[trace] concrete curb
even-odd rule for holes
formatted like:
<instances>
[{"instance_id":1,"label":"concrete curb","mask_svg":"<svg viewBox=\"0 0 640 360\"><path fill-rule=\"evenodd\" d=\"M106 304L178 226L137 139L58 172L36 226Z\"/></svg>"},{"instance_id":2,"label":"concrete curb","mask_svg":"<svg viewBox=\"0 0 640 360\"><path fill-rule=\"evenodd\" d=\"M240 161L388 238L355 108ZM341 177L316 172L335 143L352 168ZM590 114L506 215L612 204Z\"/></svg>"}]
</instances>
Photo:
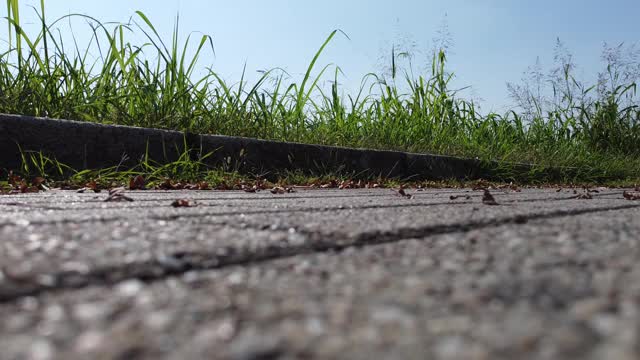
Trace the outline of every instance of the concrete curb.
<instances>
[{"instance_id":1,"label":"concrete curb","mask_svg":"<svg viewBox=\"0 0 640 360\"><path fill-rule=\"evenodd\" d=\"M121 165L125 168L136 165L147 154L150 159L159 163L175 162L186 149L191 149L190 156L195 159L206 153L213 153L203 161L208 165L224 167L246 173L261 174L285 170L302 170L309 173L343 172L367 176L381 176L394 178L429 179L473 179L489 175L480 161L446 156L313 145L214 135L203 135L164 130L100 124L65 120L58 120L26 116L0 114L0 169L19 169L21 162L21 151L40 151L75 169L94 169Z\"/></svg>"}]
</instances>

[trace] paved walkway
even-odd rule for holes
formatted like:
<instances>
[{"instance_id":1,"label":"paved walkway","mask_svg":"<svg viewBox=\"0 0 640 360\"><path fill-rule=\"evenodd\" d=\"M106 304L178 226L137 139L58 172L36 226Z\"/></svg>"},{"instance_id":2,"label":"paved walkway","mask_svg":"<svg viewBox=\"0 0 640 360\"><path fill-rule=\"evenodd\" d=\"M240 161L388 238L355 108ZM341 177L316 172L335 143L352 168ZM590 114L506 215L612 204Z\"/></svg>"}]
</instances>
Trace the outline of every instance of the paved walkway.
<instances>
[{"instance_id":1,"label":"paved walkway","mask_svg":"<svg viewBox=\"0 0 640 360\"><path fill-rule=\"evenodd\" d=\"M621 190L600 189L589 199L578 199L572 190L492 190L497 206L482 203L483 191L446 189L409 192L413 198L402 197L388 189L367 190L305 190L284 194L232 192L182 192L134 191L125 193L134 201L104 202L107 193L80 193L59 191L0 197L0 359L94 358L257 359L341 358L346 359L635 359L640 358L640 201L624 200ZM190 207L171 207L175 199L186 199Z\"/></svg>"}]
</instances>

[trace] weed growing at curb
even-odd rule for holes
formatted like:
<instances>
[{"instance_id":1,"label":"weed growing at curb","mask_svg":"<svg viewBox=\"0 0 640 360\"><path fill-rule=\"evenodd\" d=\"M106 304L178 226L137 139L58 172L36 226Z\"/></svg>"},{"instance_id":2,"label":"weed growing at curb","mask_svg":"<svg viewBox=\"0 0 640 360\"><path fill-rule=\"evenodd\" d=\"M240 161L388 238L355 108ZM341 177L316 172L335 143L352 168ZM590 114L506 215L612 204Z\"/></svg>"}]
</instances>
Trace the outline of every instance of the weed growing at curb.
<instances>
[{"instance_id":1,"label":"weed growing at curb","mask_svg":"<svg viewBox=\"0 0 640 360\"><path fill-rule=\"evenodd\" d=\"M566 188L587 190L594 186L623 187L637 187L640 179L622 181L596 182L546 182L532 181L515 183L511 182L479 180L460 180L456 179L433 181L416 181L409 179L375 177L339 172L329 172L313 175L299 171L284 171L274 174L245 174L222 168L212 168L201 162L210 153L195 161L189 157L189 150L185 150L179 160L165 164L157 164L144 157L137 166L129 169L122 169L116 166L102 169L77 171L53 158L48 157L40 152L22 152L22 164L18 170L0 171L0 194L29 193L57 189L99 192L105 190L124 188L135 190L239 190L254 192L270 189L288 189L292 191L296 188L339 189L393 188L404 189L450 188L495 189L515 191L528 187Z\"/></svg>"}]
</instances>

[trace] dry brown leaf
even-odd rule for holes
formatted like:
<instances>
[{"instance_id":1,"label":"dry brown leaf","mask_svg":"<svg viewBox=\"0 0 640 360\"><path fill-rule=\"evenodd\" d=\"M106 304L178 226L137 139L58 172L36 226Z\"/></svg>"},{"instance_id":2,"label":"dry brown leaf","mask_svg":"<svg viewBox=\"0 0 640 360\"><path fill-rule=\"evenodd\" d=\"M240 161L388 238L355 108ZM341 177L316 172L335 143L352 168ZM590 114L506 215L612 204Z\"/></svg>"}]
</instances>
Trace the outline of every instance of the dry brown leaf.
<instances>
[{"instance_id":1,"label":"dry brown leaf","mask_svg":"<svg viewBox=\"0 0 640 360\"><path fill-rule=\"evenodd\" d=\"M297 192L292 187L288 187L276 186L271 189L270 192L274 194L279 194L292 193Z\"/></svg>"},{"instance_id":2,"label":"dry brown leaf","mask_svg":"<svg viewBox=\"0 0 640 360\"><path fill-rule=\"evenodd\" d=\"M101 190L98 185L96 181L94 180L91 181L84 185L85 186L96 193L99 193Z\"/></svg>"},{"instance_id":3,"label":"dry brown leaf","mask_svg":"<svg viewBox=\"0 0 640 360\"><path fill-rule=\"evenodd\" d=\"M193 202L188 201L190 200L184 199L176 199L178 200L174 200L171 204L171 206L176 207L193 207L197 205Z\"/></svg>"},{"instance_id":4,"label":"dry brown leaf","mask_svg":"<svg viewBox=\"0 0 640 360\"><path fill-rule=\"evenodd\" d=\"M8 181L9 185L16 187L20 185L23 180L22 179L20 176L13 174L13 171L9 171L8 177Z\"/></svg>"},{"instance_id":5,"label":"dry brown leaf","mask_svg":"<svg viewBox=\"0 0 640 360\"><path fill-rule=\"evenodd\" d=\"M91 180L85 184L85 186L77 190L78 193L83 193L90 190L94 192L94 193L98 193L102 191L101 190L95 180Z\"/></svg>"},{"instance_id":6,"label":"dry brown leaf","mask_svg":"<svg viewBox=\"0 0 640 360\"><path fill-rule=\"evenodd\" d=\"M42 177L35 177L32 181L32 185L40 187L38 186L40 186L46 182L46 179Z\"/></svg>"},{"instance_id":7,"label":"dry brown leaf","mask_svg":"<svg viewBox=\"0 0 640 360\"><path fill-rule=\"evenodd\" d=\"M142 175L138 175L133 178L130 179L129 184L129 189L132 190L144 190L145 188L145 180L143 176Z\"/></svg>"},{"instance_id":8,"label":"dry brown leaf","mask_svg":"<svg viewBox=\"0 0 640 360\"><path fill-rule=\"evenodd\" d=\"M50 189L46 184L46 179L42 177L36 177L32 179L31 183L32 185L40 190L45 191L49 191Z\"/></svg>"},{"instance_id":9,"label":"dry brown leaf","mask_svg":"<svg viewBox=\"0 0 640 360\"><path fill-rule=\"evenodd\" d=\"M242 190L249 193L255 193L259 190L258 189L256 185L252 186L242 185Z\"/></svg>"},{"instance_id":10,"label":"dry brown leaf","mask_svg":"<svg viewBox=\"0 0 640 360\"><path fill-rule=\"evenodd\" d=\"M343 180L339 186L339 189L346 189L353 188L354 186L354 182L351 180Z\"/></svg>"},{"instance_id":11,"label":"dry brown leaf","mask_svg":"<svg viewBox=\"0 0 640 360\"><path fill-rule=\"evenodd\" d=\"M35 193L39 192L39 188L35 186L29 186L26 181L22 180L20 183L19 188L20 192L23 193Z\"/></svg>"},{"instance_id":12,"label":"dry brown leaf","mask_svg":"<svg viewBox=\"0 0 640 360\"><path fill-rule=\"evenodd\" d=\"M158 188L164 190L174 190L174 186L171 181L171 180L167 178L162 183L158 185Z\"/></svg>"},{"instance_id":13,"label":"dry brown leaf","mask_svg":"<svg viewBox=\"0 0 640 360\"><path fill-rule=\"evenodd\" d=\"M640 191L637 191L637 190L633 192L629 191L624 191L623 193L623 197L628 200L634 200L632 201L639 200L640 200Z\"/></svg>"},{"instance_id":14,"label":"dry brown leaf","mask_svg":"<svg viewBox=\"0 0 640 360\"><path fill-rule=\"evenodd\" d=\"M403 197L408 199L412 199L413 197L413 195L407 193L402 185L401 185L399 189L396 190L394 189L391 190L395 192L395 195Z\"/></svg>"},{"instance_id":15,"label":"dry brown leaf","mask_svg":"<svg viewBox=\"0 0 640 360\"><path fill-rule=\"evenodd\" d=\"M489 191L488 189L484 189L484 191L482 199L482 203L486 205L499 205L493 196Z\"/></svg>"},{"instance_id":16,"label":"dry brown leaf","mask_svg":"<svg viewBox=\"0 0 640 360\"><path fill-rule=\"evenodd\" d=\"M257 179L255 182L254 186L256 189L257 190L265 190L267 186L266 185L264 180L262 179Z\"/></svg>"},{"instance_id":17,"label":"dry brown leaf","mask_svg":"<svg viewBox=\"0 0 640 360\"><path fill-rule=\"evenodd\" d=\"M338 187L338 184L336 180L334 179L333 179L328 183L323 184L319 187L324 188L334 188Z\"/></svg>"}]
</instances>

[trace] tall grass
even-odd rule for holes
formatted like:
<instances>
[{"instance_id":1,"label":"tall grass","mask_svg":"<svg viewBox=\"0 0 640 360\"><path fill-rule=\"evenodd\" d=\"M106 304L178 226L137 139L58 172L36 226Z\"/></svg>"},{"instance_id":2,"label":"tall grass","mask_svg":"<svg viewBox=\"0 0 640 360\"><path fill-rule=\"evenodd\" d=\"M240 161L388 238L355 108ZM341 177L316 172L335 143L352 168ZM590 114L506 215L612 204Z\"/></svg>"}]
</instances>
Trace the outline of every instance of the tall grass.
<instances>
[{"instance_id":1,"label":"tall grass","mask_svg":"<svg viewBox=\"0 0 640 360\"><path fill-rule=\"evenodd\" d=\"M0 55L0 112L73 119L111 124L119 124L322 144L403 150L475 157L485 159L535 163L544 166L581 167L580 177L590 180L640 176L640 112L634 104L636 84L615 87L609 93L587 101L588 97L563 94L563 105L544 110L540 105L534 113L481 114L474 102L466 100L449 87L454 75L446 71L446 54L442 51L433 54L431 72L415 77L412 71L397 67L397 55L393 50L390 59L392 71L389 79L370 73L363 78L359 91L353 95L344 95L338 84L341 69L328 66L318 67L319 57L339 31L332 31L313 56L300 83L288 81L284 73L276 69L265 72L252 86L247 83L244 72L239 82L231 85L212 69L199 65L199 58L204 51L214 51L213 41L207 34L194 39L189 35L181 45L177 19L170 43L165 43L148 17L138 10L131 23L106 25L87 15L69 15L50 22L46 21L44 0L36 14L41 25L37 34L28 35L21 26L17 0L7 0L7 21L9 28L9 49ZM85 18L92 36L89 44L68 46L55 30L68 17ZM127 37L141 33L147 40L141 44L131 43ZM330 88L321 86L322 78L333 78ZM575 81L567 71L566 82ZM592 89L583 89L583 96ZM94 60L92 52L100 54ZM204 75L195 76L204 69Z\"/></svg>"}]
</instances>

